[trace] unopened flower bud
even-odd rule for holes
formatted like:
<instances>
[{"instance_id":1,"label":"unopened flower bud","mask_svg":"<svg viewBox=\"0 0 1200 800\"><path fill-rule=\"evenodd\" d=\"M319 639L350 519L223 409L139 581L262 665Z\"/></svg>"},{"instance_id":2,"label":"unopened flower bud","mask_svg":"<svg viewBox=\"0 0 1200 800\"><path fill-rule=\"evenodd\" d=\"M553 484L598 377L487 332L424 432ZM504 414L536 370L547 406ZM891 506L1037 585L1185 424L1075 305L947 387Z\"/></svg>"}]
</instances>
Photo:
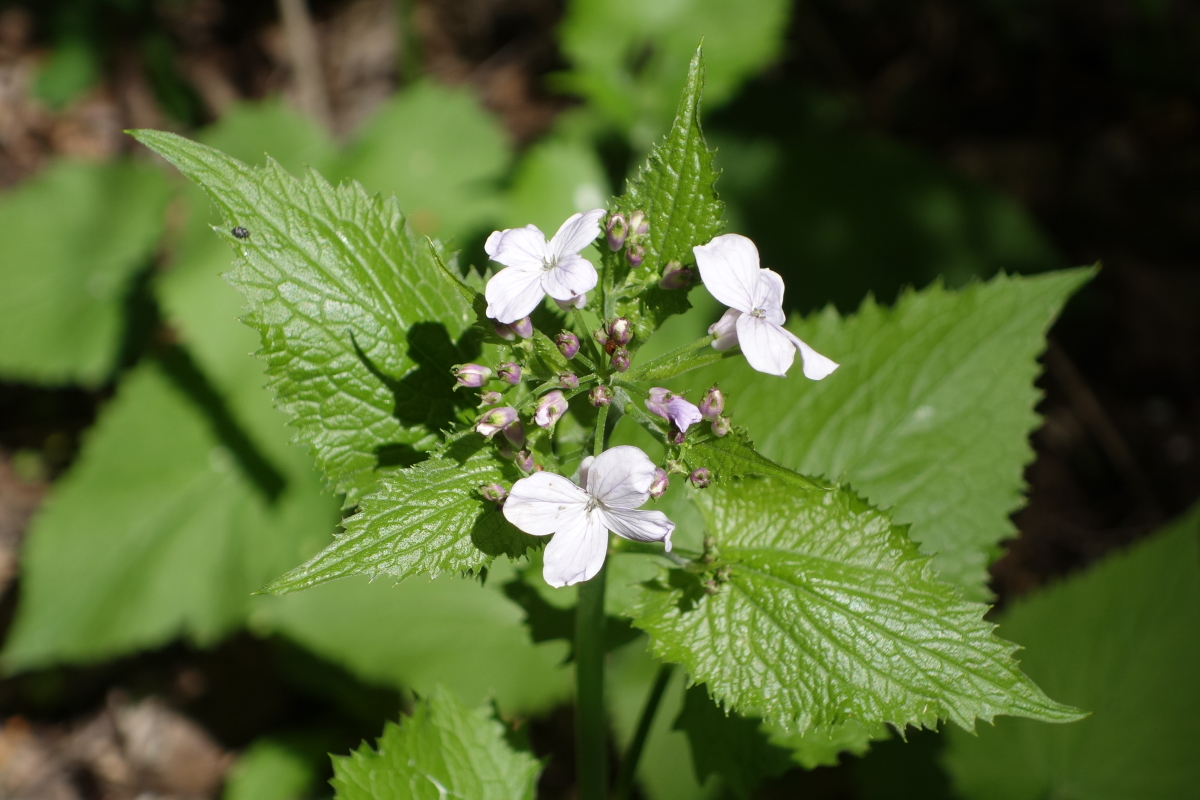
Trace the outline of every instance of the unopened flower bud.
<instances>
[{"instance_id":1,"label":"unopened flower bud","mask_svg":"<svg viewBox=\"0 0 1200 800\"><path fill-rule=\"evenodd\" d=\"M660 387L655 387L649 390L647 399L644 403L645 407L648 411L664 420L670 420L667 405L673 395L670 390Z\"/></svg>"},{"instance_id":2,"label":"unopened flower bud","mask_svg":"<svg viewBox=\"0 0 1200 800\"><path fill-rule=\"evenodd\" d=\"M484 499L498 504L503 502L508 497L508 492L504 487L497 483L481 485L478 489L479 493Z\"/></svg>"},{"instance_id":3,"label":"unopened flower bud","mask_svg":"<svg viewBox=\"0 0 1200 800\"><path fill-rule=\"evenodd\" d=\"M610 216L606 226L606 236L608 245L611 251L615 252L621 249L626 240L628 229L628 225L624 215L617 213Z\"/></svg>"},{"instance_id":4,"label":"unopened flower bud","mask_svg":"<svg viewBox=\"0 0 1200 800\"><path fill-rule=\"evenodd\" d=\"M516 456L516 452L506 439L501 438L501 439L496 440L496 448L499 455L508 460L513 460Z\"/></svg>"},{"instance_id":5,"label":"unopened flower bud","mask_svg":"<svg viewBox=\"0 0 1200 800\"><path fill-rule=\"evenodd\" d=\"M557 377L559 385L562 389L569 390L577 389L579 385L579 379L574 373L568 372L561 372Z\"/></svg>"},{"instance_id":6,"label":"unopened flower bud","mask_svg":"<svg viewBox=\"0 0 1200 800\"><path fill-rule=\"evenodd\" d=\"M613 353L610 359L610 364L613 370L620 372L624 372L629 369L631 361L629 351L622 347L618 347Z\"/></svg>"},{"instance_id":7,"label":"unopened flower bud","mask_svg":"<svg viewBox=\"0 0 1200 800\"><path fill-rule=\"evenodd\" d=\"M609 386L599 385L594 387L589 391L588 398L590 404L595 407L600 407L609 405L613 398L614 392Z\"/></svg>"},{"instance_id":8,"label":"unopened flower bud","mask_svg":"<svg viewBox=\"0 0 1200 800\"><path fill-rule=\"evenodd\" d=\"M669 477L667 472L661 468L656 468L652 482L649 491L650 496L655 500L659 499L665 494L669 487Z\"/></svg>"},{"instance_id":9,"label":"unopened flower bud","mask_svg":"<svg viewBox=\"0 0 1200 800\"><path fill-rule=\"evenodd\" d=\"M525 431L522 423L519 419L506 426L503 430L504 437L513 447L520 448L524 446L526 441Z\"/></svg>"},{"instance_id":10,"label":"unopened flower bud","mask_svg":"<svg viewBox=\"0 0 1200 800\"><path fill-rule=\"evenodd\" d=\"M484 407L492 405L497 405L503 401L503 397L501 393L494 391L485 391L480 394L480 402L479 407Z\"/></svg>"},{"instance_id":11,"label":"unopened flower bud","mask_svg":"<svg viewBox=\"0 0 1200 800\"><path fill-rule=\"evenodd\" d=\"M699 409L702 416L705 420L713 421L717 419L723 412L725 404L725 397L716 384L709 388L703 397L699 405Z\"/></svg>"},{"instance_id":12,"label":"unopened flower bud","mask_svg":"<svg viewBox=\"0 0 1200 800\"><path fill-rule=\"evenodd\" d=\"M534 460L531 452L527 450L521 450L515 454L514 462L518 469L526 473L531 473L538 470L538 466Z\"/></svg>"},{"instance_id":13,"label":"unopened flower bud","mask_svg":"<svg viewBox=\"0 0 1200 800\"><path fill-rule=\"evenodd\" d=\"M586 306L587 298L587 292L584 292L568 300L560 300L556 298L552 298L559 309L565 312L575 309L581 309Z\"/></svg>"},{"instance_id":14,"label":"unopened flower bud","mask_svg":"<svg viewBox=\"0 0 1200 800\"><path fill-rule=\"evenodd\" d=\"M475 430L484 436L490 438L518 419L518 413L513 407L504 406L490 410L479 418L475 425Z\"/></svg>"},{"instance_id":15,"label":"unopened flower bud","mask_svg":"<svg viewBox=\"0 0 1200 800\"><path fill-rule=\"evenodd\" d=\"M649 221L643 211L637 210L630 215L628 223L630 237L643 237L648 233L649 227Z\"/></svg>"},{"instance_id":16,"label":"unopened flower bud","mask_svg":"<svg viewBox=\"0 0 1200 800\"><path fill-rule=\"evenodd\" d=\"M632 325L629 320L623 317L617 317L608 323L607 328L608 337L619 346L625 346L630 342L633 336L633 332Z\"/></svg>"},{"instance_id":17,"label":"unopened flower bud","mask_svg":"<svg viewBox=\"0 0 1200 800\"><path fill-rule=\"evenodd\" d=\"M555 337L555 342L561 354L568 359L572 359L578 352L580 348L580 342L577 336L573 333L567 331L563 331Z\"/></svg>"},{"instance_id":18,"label":"unopened flower bud","mask_svg":"<svg viewBox=\"0 0 1200 800\"><path fill-rule=\"evenodd\" d=\"M721 416L712 422L711 427L712 432L715 436L720 437L728 435L732 429L731 421L729 417L725 416Z\"/></svg>"},{"instance_id":19,"label":"unopened flower bud","mask_svg":"<svg viewBox=\"0 0 1200 800\"><path fill-rule=\"evenodd\" d=\"M505 362L500 365L497 370L497 374L498 378L510 384L516 385L521 382L522 371L521 366L513 362Z\"/></svg>"},{"instance_id":20,"label":"unopened flower bud","mask_svg":"<svg viewBox=\"0 0 1200 800\"><path fill-rule=\"evenodd\" d=\"M711 484L711 476L708 469L703 467L693 470L690 474L688 478L695 487L701 489L705 488Z\"/></svg>"},{"instance_id":21,"label":"unopened flower bud","mask_svg":"<svg viewBox=\"0 0 1200 800\"><path fill-rule=\"evenodd\" d=\"M664 268L659 284L660 288L668 290L682 289L691 285L694 275L692 268L681 265L679 261L670 261Z\"/></svg>"},{"instance_id":22,"label":"unopened flower bud","mask_svg":"<svg viewBox=\"0 0 1200 800\"><path fill-rule=\"evenodd\" d=\"M630 266L635 268L640 266L643 262L645 257L646 251L644 246L637 243L629 245L626 250L626 259Z\"/></svg>"},{"instance_id":23,"label":"unopened flower bud","mask_svg":"<svg viewBox=\"0 0 1200 800\"><path fill-rule=\"evenodd\" d=\"M534 420L540 427L548 429L558 421L566 411L568 407L567 401L562 392L558 390L553 390L542 397L539 402L535 411Z\"/></svg>"},{"instance_id":24,"label":"unopened flower bud","mask_svg":"<svg viewBox=\"0 0 1200 800\"><path fill-rule=\"evenodd\" d=\"M494 320L492 322L494 332L501 338L507 341L514 341L517 337L516 333L510 325Z\"/></svg>"},{"instance_id":25,"label":"unopened flower bud","mask_svg":"<svg viewBox=\"0 0 1200 800\"><path fill-rule=\"evenodd\" d=\"M475 364L461 364L452 366L452 372L456 378L456 385L469 388L478 388L484 385L491 376L491 370L487 367Z\"/></svg>"},{"instance_id":26,"label":"unopened flower bud","mask_svg":"<svg viewBox=\"0 0 1200 800\"><path fill-rule=\"evenodd\" d=\"M534 331L531 319L527 316L510 324L509 326L516 335L523 339L531 339Z\"/></svg>"},{"instance_id":27,"label":"unopened flower bud","mask_svg":"<svg viewBox=\"0 0 1200 800\"><path fill-rule=\"evenodd\" d=\"M670 427L667 435L667 439L669 443L677 445L681 444L685 441L686 435L686 431L680 429L673 424Z\"/></svg>"}]
</instances>

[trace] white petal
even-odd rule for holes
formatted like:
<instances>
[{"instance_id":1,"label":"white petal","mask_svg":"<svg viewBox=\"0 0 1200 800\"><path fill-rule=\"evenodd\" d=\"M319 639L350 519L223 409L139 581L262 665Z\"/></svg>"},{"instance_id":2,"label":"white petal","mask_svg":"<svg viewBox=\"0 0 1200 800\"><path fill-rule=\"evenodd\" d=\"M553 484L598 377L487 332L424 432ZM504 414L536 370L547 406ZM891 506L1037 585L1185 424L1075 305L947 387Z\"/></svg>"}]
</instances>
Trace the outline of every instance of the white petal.
<instances>
[{"instance_id":1,"label":"white petal","mask_svg":"<svg viewBox=\"0 0 1200 800\"><path fill-rule=\"evenodd\" d=\"M569 311L574 308L582 309L586 306L587 298L587 293L585 292L571 300L564 301L562 300L554 299L555 304L564 312Z\"/></svg>"},{"instance_id":2,"label":"white petal","mask_svg":"<svg viewBox=\"0 0 1200 800\"><path fill-rule=\"evenodd\" d=\"M800 352L803 366L803 375L812 380L820 380L826 377L838 368L839 364L818 353L807 344L784 328L784 333L788 336L795 348Z\"/></svg>"},{"instance_id":3,"label":"white petal","mask_svg":"<svg viewBox=\"0 0 1200 800\"><path fill-rule=\"evenodd\" d=\"M485 243L485 252L489 257L493 256L498 252L500 245L502 239L507 230L503 231L498 230L491 233Z\"/></svg>"},{"instance_id":4,"label":"white petal","mask_svg":"<svg viewBox=\"0 0 1200 800\"><path fill-rule=\"evenodd\" d=\"M599 572L604 563L608 545L608 532L601 515L594 511L572 519L570 526L558 531L545 549L543 575L545 581L551 586L557 588L589 580Z\"/></svg>"},{"instance_id":5,"label":"white petal","mask_svg":"<svg viewBox=\"0 0 1200 800\"><path fill-rule=\"evenodd\" d=\"M508 521L526 533L538 536L544 536L571 527L587 514L586 508L589 498L587 493L566 478L549 472L539 472L516 481L503 507L503 514Z\"/></svg>"},{"instance_id":6,"label":"white petal","mask_svg":"<svg viewBox=\"0 0 1200 800\"><path fill-rule=\"evenodd\" d=\"M607 449L593 461L588 472L587 493L610 508L636 508L647 502L656 467L646 454L637 447L625 445Z\"/></svg>"},{"instance_id":7,"label":"white petal","mask_svg":"<svg viewBox=\"0 0 1200 800\"><path fill-rule=\"evenodd\" d=\"M670 537L676 526L661 511L649 510L602 508L597 510L602 512L608 530L627 539L644 542L653 542L662 541L666 543L666 551L670 553L671 547Z\"/></svg>"},{"instance_id":8,"label":"white petal","mask_svg":"<svg viewBox=\"0 0 1200 800\"><path fill-rule=\"evenodd\" d=\"M755 309L761 310L768 321L781 326L787 318L782 310L782 302L784 290L784 284L781 276L769 269L761 269L759 275L754 297Z\"/></svg>"},{"instance_id":9,"label":"white petal","mask_svg":"<svg viewBox=\"0 0 1200 800\"><path fill-rule=\"evenodd\" d=\"M599 222L608 212L604 209L595 209L587 212L574 214L564 222L548 245L549 255L561 258L565 255L579 253L599 236L601 231Z\"/></svg>"},{"instance_id":10,"label":"white petal","mask_svg":"<svg viewBox=\"0 0 1200 800\"><path fill-rule=\"evenodd\" d=\"M715 299L725 305L747 313L754 309L753 301L759 278L759 254L753 242L748 238L735 234L727 234L713 238L707 245L695 246L693 250L703 283Z\"/></svg>"},{"instance_id":11,"label":"white petal","mask_svg":"<svg viewBox=\"0 0 1200 800\"><path fill-rule=\"evenodd\" d=\"M784 376L792 364L795 356L796 350L788 334L779 326L766 320L746 314L739 318L737 323L738 341L747 360L751 367L763 373Z\"/></svg>"},{"instance_id":12,"label":"white petal","mask_svg":"<svg viewBox=\"0 0 1200 800\"><path fill-rule=\"evenodd\" d=\"M571 301L591 290L597 285L597 271L589 261L577 255L568 255L561 258L555 267L542 273L541 283L545 293L559 301Z\"/></svg>"},{"instance_id":13,"label":"white petal","mask_svg":"<svg viewBox=\"0 0 1200 800\"><path fill-rule=\"evenodd\" d=\"M492 244L496 252L489 252L489 258L507 266L541 266L547 259L547 247L544 235L535 225L528 225L522 228L509 229L502 231L499 237L493 241L494 233L484 245Z\"/></svg>"},{"instance_id":14,"label":"white petal","mask_svg":"<svg viewBox=\"0 0 1200 800\"><path fill-rule=\"evenodd\" d=\"M590 468L595 459L594 456L589 455L582 460L579 466L578 473L578 478L577 482L579 486L586 487Z\"/></svg>"},{"instance_id":15,"label":"white petal","mask_svg":"<svg viewBox=\"0 0 1200 800\"><path fill-rule=\"evenodd\" d=\"M730 307L718 321L712 324L708 329L708 334L715 334L718 338L712 342L712 347L719 351L727 350L738 344L736 323L742 312Z\"/></svg>"},{"instance_id":16,"label":"white petal","mask_svg":"<svg viewBox=\"0 0 1200 800\"><path fill-rule=\"evenodd\" d=\"M542 271L540 265L533 269L518 267L509 267L502 269L490 279L485 289L485 296L488 302L486 315L503 323L511 323L526 317L538 306L544 295L542 284Z\"/></svg>"}]
</instances>

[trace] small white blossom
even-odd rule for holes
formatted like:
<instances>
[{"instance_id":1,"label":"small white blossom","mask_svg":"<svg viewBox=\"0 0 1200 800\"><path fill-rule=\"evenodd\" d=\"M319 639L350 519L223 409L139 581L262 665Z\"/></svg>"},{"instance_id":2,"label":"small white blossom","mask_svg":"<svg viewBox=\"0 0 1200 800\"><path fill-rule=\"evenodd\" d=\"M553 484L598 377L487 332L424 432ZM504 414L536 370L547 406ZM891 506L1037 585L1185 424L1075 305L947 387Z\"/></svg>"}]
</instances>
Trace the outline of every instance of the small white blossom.
<instances>
[{"instance_id":1,"label":"small white blossom","mask_svg":"<svg viewBox=\"0 0 1200 800\"><path fill-rule=\"evenodd\" d=\"M655 464L639 449L632 446L617 446L582 464L580 474L582 488L563 476L547 472L538 472L515 482L502 510L509 522L528 534L540 536L555 534L545 551L543 576L550 586L561 587L592 579L602 567L607 553L609 531L628 539L645 542L662 541L669 552L674 525L662 512L639 509L649 498L656 471Z\"/></svg>"},{"instance_id":2,"label":"small white blossom","mask_svg":"<svg viewBox=\"0 0 1200 800\"><path fill-rule=\"evenodd\" d=\"M503 323L509 323L529 316L547 294L562 306L581 307L586 300L586 293L597 285L597 273L593 265L578 254L601 234L599 222L607 212L602 208L582 213L576 213L565 221L551 240L547 242L544 235L535 225L492 232L485 244L485 251L491 259L506 266L490 279L484 292L488 303L486 315Z\"/></svg>"},{"instance_id":3,"label":"small white blossom","mask_svg":"<svg viewBox=\"0 0 1200 800\"><path fill-rule=\"evenodd\" d=\"M739 343L747 360L754 370L783 377L793 362L796 350L800 352L805 376L814 380L823 379L837 368L838 364L818 353L783 327L786 318L782 309L783 281L777 273L759 266L759 254L751 239L735 234L725 234L693 249L702 279L711 294L730 309L708 330L718 337L712 345L720 351Z\"/></svg>"}]
</instances>

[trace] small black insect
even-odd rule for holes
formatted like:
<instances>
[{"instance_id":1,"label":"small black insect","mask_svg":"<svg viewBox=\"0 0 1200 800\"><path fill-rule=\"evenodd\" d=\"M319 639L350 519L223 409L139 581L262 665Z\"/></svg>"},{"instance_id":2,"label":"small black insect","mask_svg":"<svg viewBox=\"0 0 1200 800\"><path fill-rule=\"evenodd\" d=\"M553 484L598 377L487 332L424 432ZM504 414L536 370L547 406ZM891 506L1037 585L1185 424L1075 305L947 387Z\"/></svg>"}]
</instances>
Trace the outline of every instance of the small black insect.
<instances>
[{"instance_id":1,"label":"small black insect","mask_svg":"<svg viewBox=\"0 0 1200 800\"><path fill-rule=\"evenodd\" d=\"M231 232L237 239L245 239L249 238L250 234L249 230L241 226L233 228Z\"/></svg>"}]
</instances>

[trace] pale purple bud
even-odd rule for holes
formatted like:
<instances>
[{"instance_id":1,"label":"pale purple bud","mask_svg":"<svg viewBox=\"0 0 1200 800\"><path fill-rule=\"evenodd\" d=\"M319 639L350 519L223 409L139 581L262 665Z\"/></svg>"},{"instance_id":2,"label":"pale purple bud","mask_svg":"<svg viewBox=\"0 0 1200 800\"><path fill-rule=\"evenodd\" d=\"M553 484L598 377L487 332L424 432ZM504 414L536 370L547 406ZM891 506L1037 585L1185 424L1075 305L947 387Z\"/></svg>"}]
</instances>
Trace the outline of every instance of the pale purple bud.
<instances>
[{"instance_id":1,"label":"pale purple bud","mask_svg":"<svg viewBox=\"0 0 1200 800\"><path fill-rule=\"evenodd\" d=\"M685 441L686 435L686 431L681 430L672 423L668 432L667 437L669 443L677 445L681 444Z\"/></svg>"},{"instance_id":2,"label":"pale purple bud","mask_svg":"<svg viewBox=\"0 0 1200 800\"><path fill-rule=\"evenodd\" d=\"M594 387L589 391L588 398L590 404L595 407L600 407L609 405L613 398L614 392L609 386L599 385Z\"/></svg>"},{"instance_id":3,"label":"pale purple bud","mask_svg":"<svg viewBox=\"0 0 1200 800\"><path fill-rule=\"evenodd\" d=\"M669 477L667 472L661 468L656 468L652 482L649 491L650 496L655 500L659 499L665 494L669 487Z\"/></svg>"},{"instance_id":4,"label":"pale purple bud","mask_svg":"<svg viewBox=\"0 0 1200 800\"><path fill-rule=\"evenodd\" d=\"M643 262L646 254L645 246L637 243L633 243L628 246L626 250L626 259L630 266L635 268L640 266Z\"/></svg>"},{"instance_id":5,"label":"pale purple bud","mask_svg":"<svg viewBox=\"0 0 1200 800\"><path fill-rule=\"evenodd\" d=\"M681 434L685 434L691 425L699 423L703 418L699 408L681 396L675 395L667 402L667 412L673 428L678 430Z\"/></svg>"},{"instance_id":6,"label":"pale purple bud","mask_svg":"<svg viewBox=\"0 0 1200 800\"><path fill-rule=\"evenodd\" d=\"M694 275L692 268L681 265L679 261L670 261L665 267L658 286L663 289L672 290L686 288L692 283Z\"/></svg>"},{"instance_id":7,"label":"pale purple bud","mask_svg":"<svg viewBox=\"0 0 1200 800\"><path fill-rule=\"evenodd\" d=\"M731 421L729 417L725 416L721 416L711 423L711 429L713 434L718 437L722 437L728 435L732 429Z\"/></svg>"},{"instance_id":8,"label":"pale purple bud","mask_svg":"<svg viewBox=\"0 0 1200 800\"><path fill-rule=\"evenodd\" d=\"M478 489L479 493L484 499L498 504L502 503L508 497L508 492L504 487L497 483L481 485Z\"/></svg>"},{"instance_id":9,"label":"pale purple bud","mask_svg":"<svg viewBox=\"0 0 1200 800\"><path fill-rule=\"evenodd\" d=\"M514 341L516 338L516 333L510 325L493 320L492 325L497 336L507 341Z\"/></svg>"},{"instance_id":10,"label":"pale purple bud","mask_svg":"<svg viewBox=\"0 0 1200 800\"><path fill-rule=\"evenodd\" d=\"M516 456L516 452L506 439L500 438L502 439L496 440L496 448L499 455L508 460L513 460Z\"/></svg>"},{"instance_id":11,"label":"pale purple bud","mask_svg":"<svg viewBox=\"0 0 1200 800\"><path fill-rule=\"evenodd\" d=\"M701 489L706 488L711 482L711 476L708 469L703 467L693 470L690 474L688 478L695 487Z\"/></svg>"},{"instance_id":12,"label":"pale purple bud","mask_svg":"<svg viewBox=\"0 0 1200 800\"><path fill-rule=\"evenodd\" d=\"M617 213L610 216L606 226L606 236L608 245L611 251L615 252L621 249L625 242L628 231L628 226L624 215Z\"/></svg>"},{"instance_id":13,"label":"pale purple bud","mask_svg":"<svg viewBox=\"0 0 1200 800\"><path fill-rule=\"evenodd\" d=\"M555 342L561 354L568 359L572 359L578 352L580 348L580 342L577 336L573 333L567 331L563 331L555 337Z\"/></svg>"},{"instance_id":14,"label":"pale purple bud","mask_svg":"<svg viewBox=\"0 0 1200 800\"><path fill-rule=\"evenodd\" d=\"M571 390L577 389L579 385L579 379L574 373L568 372L558 373L557 378L560 386L562 389Z\"/></svg>"},{"instance_id":15,"label":"pale purple bud","mask_svg":"<svg viewBox=\"0 0 1200 800\"><path fill-rule=\"evenodd\" d=\"M506 440L513 446L517 448L523 447L526 441L525 431L522 423L519 419L506 426L503 430L503 434Z\"/></svg>"},{"instance_id":16,"label":"pale purple bud","mask_svg":"<svg viewBox=\"0 0 1200 800\"><path fill-rule=\"evenodd\" d=\"M607 324L607 331L609 338L619 346L625 346L630 342L633 336L633 332L632 325L628 319L621 317L617 317Z\"/></svg>"},{"instance_id":17,"label":"pale purple bud","mask_svg":"<svg viewBox=\"0 0 1200 800\"><path fill-rule=\"evenodd\" d=\"M483 407L500 404L503 400L503 396L501 393L494 391L485 391L480 394L480 402L479 407Z\"/></svg>"},{"instance_id":18,"label":"pale purple bud","mask_svg":"<svg viewBox=\"0 0 1200 800\"><path fill-rule=\"evenodd\" d=\"M629 369L631 361L629 351L622 347L618 347L613 353L610 359L610 364L613 369L618 372L624 372Z\"/></svg>"},{"instance_id":19,"label":"pale purple bud","mask_svg":"<svg viewBox=\"0 0 1200 800\"><path fill-rule=\"evenodd\" d=\"M595 341L602 345L607 345L609 341L609 336L604 328L595 329L592 334Z\"/></svg>"},{"instance_id":20,"label":"pale purple bud","mask_svg":"<svg viewBox=\"0 0 1200 800\"><path fill-rule=\"evenodd\" d=\"M516 465L522 472L529 473L539 470L539 465L536 464L530 451L526 450L521 450L515 454L514 461Z\"/></svg>"},{"instance_id":21,"label":"pale purple bud","mask_svg":"<svg viewBox=\"0 0 1200 800\"><path fill-rule=\"evenodd\" d=\"M534 331L531 319L527 316L510 324L510 327L516 335L523 339L531 339Z\"/></svg>"},{"instance_id":22,"label":"pale purple bud","mask_svg":"<svg viewBox=\"0 0 1200 800\"><path fill-rule=\"evenodd\" d=\"M702 416L705 420L713 421L717 419L723 412L725 404L725 397L715 384L707 390L699 405L699 409Z\"/></svg>"},{"instance_id":23,"label":"pale purple bud","mask_svg":"<svg viewBox=\"0 0 1200 800\"><path fill-rule=\"evenodd\" d=\"M670 390L660 387L656 387L649 390L647 400L643 402L648 411L664 420L670 420L667 405L673 395Z\"/></svg>"},{"instance_id":24,"label":"pale purple bud","mask_svg":"<svg viewBox=\"0 0 1200 800\"><path fill-rule=\"evenodd\" d=\"M630 237L643 237L648 233L649 227L649 221L643 211L637 210L630 215L628 224Z\"/></svg>"},{"instance_id":25,"label":"pale purple bud","mask_svg":"<svg viewBox=\"0 0 1200 800\"><path fill-rule=\"evenodd\" d=\"M534 414L534 420L540 427L548 429L558 421L566 411L568 407L567 401L562 392L558 390L553 390L545 395L540 399Z\"/></svg>"},{"instance_id":26,"label":"pale purple bud","mask_svg":"<svg viewBox=\"0 0 1200 800\"><path fill-rule=\"evenodd\" d=\"M490 438L518 419L518 413L513 407L503 406L489 411L478 418L475 426L475 430L486 437Z\"/></svg>"},{"instance_id":27,"label":"pale purple bud","mask_svg":"<svg viewBox=\"0 0 1200 800\"><path fill-rule=\"evenodd\" d=\"M741 314L737 309L729 308L716 322L709 326L708 333L717 337L712 343L712 347L719 351L725 351L738 344L737 321Z\"/></svg>"},{"instance_id":28,"label":"pale purple bud","mask_svg":"<svg viewBox=\"0 0 1200 800\"><path fill-rule=\"evenodd\" d=\"M475 364L461 364L452 366L452 373L456 376L457 386L472 388L478 388L484 385L490 377L492 371L487 367Z\"/></svg>"},{"instance_id":29,"label":"pale purple bud","mask_svg":"<svg viewBox=\"0 0 1200 800\"><path fill-rule=\"evenodd\" d=\"M498 366L497 375L499 379L514 385L520 383L522 374L521 366L513 362L506 362Z\"/></svg>"}]
</instances>

